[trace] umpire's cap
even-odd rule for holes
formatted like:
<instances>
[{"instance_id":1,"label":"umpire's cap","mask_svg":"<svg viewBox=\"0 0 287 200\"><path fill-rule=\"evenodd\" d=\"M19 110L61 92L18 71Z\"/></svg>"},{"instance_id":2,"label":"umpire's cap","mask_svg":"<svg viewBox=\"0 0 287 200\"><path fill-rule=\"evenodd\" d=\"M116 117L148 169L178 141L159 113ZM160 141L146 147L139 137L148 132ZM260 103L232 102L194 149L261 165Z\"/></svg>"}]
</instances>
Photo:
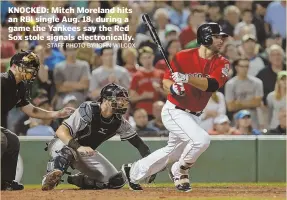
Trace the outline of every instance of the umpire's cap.
<instances>
[{"instance_id":1,"label":"umpire's cap","mask_svg":"<svg viewBox=\"0 0 287 200\"><path fill-rule=\"evenodd\" d=\"M31 68L36 70L37 71L39 70L40 64L39 59L37 55L31 51L24 51L20 50L22 51L18 53L13 56L10 61L10 66L12 66L14 64L20 67L25 68Z\"/></svg>"},{"instance_id":2,"label":"umpire's cap","mask_svg":"<svg viewBox=\"0 0 287 200\"><path fill-rule=\"evenodd\" d=\"M209 46L212 45L213 42L212 35L220 35L224 37L228 37L228 34L227 34L223 32L222 33L222 29L220 25L216 23L213 22L207 23L201 25L198 29L197 32L197 40L198 44L201 44L205 46Z\"/></svg>"}]
</instances>

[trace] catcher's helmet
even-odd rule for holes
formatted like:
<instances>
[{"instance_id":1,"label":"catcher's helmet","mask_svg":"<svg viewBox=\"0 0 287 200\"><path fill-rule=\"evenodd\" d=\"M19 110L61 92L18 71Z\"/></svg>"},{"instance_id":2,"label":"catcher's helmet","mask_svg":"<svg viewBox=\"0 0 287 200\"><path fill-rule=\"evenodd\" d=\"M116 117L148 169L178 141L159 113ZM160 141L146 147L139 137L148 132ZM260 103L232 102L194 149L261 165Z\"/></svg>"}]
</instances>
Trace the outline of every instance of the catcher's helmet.
<instances>
[{"instance_id":1,"label":"catcher's helmet","mask_svg":"<svg viewBox=\"0 0 287 200\"><path fill-rule=\"evenodd\" d=\"M200 44L205 45L203 46L208 46L212 45L213 42L212 35L220 35L224 37L228 37L228 34L227 34L223 32L222 33L222 29L220 25L216 23L212 22L203 24L198 28L197 33L197 43Z\"/></svg>"},{"instance_id":2,"label":"catcher's helmet","mask_svg":"<svg viewBox=\"0 0 287 200\"><path fill-rule=\"evenodd\" d=\"M106 85L101 91L100 96L101 94L101 101L104 99L111 101L112 109L113 109L113 113L116 114L122 115L125 114L128 108L129 102L129 97L128 92L125 88L114 83L113 83Z\"/></svg>"},{"instance_id":3,"label":"catcher's helmet","mask_svg":"<svg viewBox=\"0 0 287 200\"><path fill-rule=\"evenodd\" d=\"M18 53L13 56L10 61L10 66L12 66L14 64L18 66L21 70L26 71L24 70L29 69L33 70L33 78L32 78L33 80L36 76L40 67L40 64L39 59L37 55L31 51L24 51L20 50L22 51Z\"/></svg>"}]
</instances>

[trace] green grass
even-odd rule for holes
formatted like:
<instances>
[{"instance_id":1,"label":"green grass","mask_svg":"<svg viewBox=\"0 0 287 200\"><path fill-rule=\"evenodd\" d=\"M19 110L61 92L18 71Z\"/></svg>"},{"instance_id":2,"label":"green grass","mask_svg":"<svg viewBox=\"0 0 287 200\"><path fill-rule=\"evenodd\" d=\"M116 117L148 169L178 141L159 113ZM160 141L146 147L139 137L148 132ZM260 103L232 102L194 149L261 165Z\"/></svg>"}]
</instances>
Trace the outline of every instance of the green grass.
<instances>
[{"instance_id":1,"label":"green grass","mask_svg":"<svg viewBox=\"0 0 287 200\"><path fill-rule=\"evenodd\" d=\"M256 197L258 198L254 197L255 198L247 197L194 197L196 198L192 198L192 199L197 200L269 200L273 198L268 198ZM164 200L190 200L191 198L190 197L186 198L180 197L180 199L178 198L164 198Z\"/></svg>"},{"instance_id":2,"label":"green grass","mask_svg":"<svg viewBox=\"0 0 287 200\"><path fill-rule=\"evenodd\" d=\"M196 198L192 198L192 199L197 200L269 200L274 198L268 198L256 197L258 198L254 197L194 197ZM163 200L179 200L179 198L166 198ZM180 200L190 200L191 198L190 197L186 198L180 197ZM281 199L283 200L286 198Z\"/></svg>"},{"instance_id":3,"label":"green grass","mask_svg":"<svg viewBox=\"0 0 287 200\"><path fill-rule=\"evenodd\" d=\"M286 183L267 183L261 182L259 183L193 183L192 186L195 187L220 187L237 186L261 186L278 187L286 187ZM150 184L155 186L153 187L171 187L174 185L170 183L155 183L157 184Z\"/></svg>"},{"instance_id":4,"label":"green grass","mask_svg":"<svg viewBox=\"0 0 287 200\"><path fill-rule=\"evenodd\" d=\"M286 183L193 183L192 185L194 188L199 187L231 187L229 186L237 187L252 186L271 187L279 187L286 188ZM154 183L150 184L143 184L144 187L171 187L175 186L171 183ZM61 185L57 186L57 189L76 189L77 187L72 185L66 184L59 184ZM25 185L25 188L30 189L37 189L41 188L41 185ZM126 186L123 188L127 188L127 184Z\"/></svg>"}]
</instances>

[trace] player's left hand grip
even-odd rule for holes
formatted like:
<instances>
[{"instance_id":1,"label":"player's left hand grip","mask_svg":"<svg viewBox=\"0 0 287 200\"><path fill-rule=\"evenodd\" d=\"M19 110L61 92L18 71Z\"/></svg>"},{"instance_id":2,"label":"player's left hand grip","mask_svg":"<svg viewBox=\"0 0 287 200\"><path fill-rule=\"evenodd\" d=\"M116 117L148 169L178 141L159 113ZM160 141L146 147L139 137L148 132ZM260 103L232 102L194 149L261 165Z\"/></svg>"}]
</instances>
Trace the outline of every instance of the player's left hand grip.
<instances>
[{"instance_id":1,"label":"player's left hand grip","mask_svg":"<svg viewBox=\"0 0 287 200\"><path fill-rule=\"evenodd\" d=\"M180 96L184 96L185 94L185 89L183 83L174 83L170 86L170 90L171 94Z\"/></svg>"}]
</instances>

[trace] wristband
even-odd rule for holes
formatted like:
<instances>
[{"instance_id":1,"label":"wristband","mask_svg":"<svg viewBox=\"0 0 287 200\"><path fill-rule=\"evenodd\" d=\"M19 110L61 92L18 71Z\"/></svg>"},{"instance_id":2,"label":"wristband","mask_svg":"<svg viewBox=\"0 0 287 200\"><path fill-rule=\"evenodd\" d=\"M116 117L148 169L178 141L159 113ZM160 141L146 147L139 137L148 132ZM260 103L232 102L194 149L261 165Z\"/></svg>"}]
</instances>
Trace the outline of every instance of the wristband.
<instances>
[{"instance_id":1,"label":"wristband","mask_svg":"<svg viewBox=\"0 0 287 200\"><path fill-rule=\"evenodd\" d=\"M173 89L173 83L170 87L170 90L171 94L176 95L177 95Z\"/></svg>"},{"instance_id":2,"label":"wristband","mask_svg":"<svg viewBox=\"0 0 287 200\"><path fill-rule=\"evenodd\" d=\"M68 147L69 147L76 151L81 145L73 138L74 139L71 139L68 143Z\"/></svg>"}]
</instances>

